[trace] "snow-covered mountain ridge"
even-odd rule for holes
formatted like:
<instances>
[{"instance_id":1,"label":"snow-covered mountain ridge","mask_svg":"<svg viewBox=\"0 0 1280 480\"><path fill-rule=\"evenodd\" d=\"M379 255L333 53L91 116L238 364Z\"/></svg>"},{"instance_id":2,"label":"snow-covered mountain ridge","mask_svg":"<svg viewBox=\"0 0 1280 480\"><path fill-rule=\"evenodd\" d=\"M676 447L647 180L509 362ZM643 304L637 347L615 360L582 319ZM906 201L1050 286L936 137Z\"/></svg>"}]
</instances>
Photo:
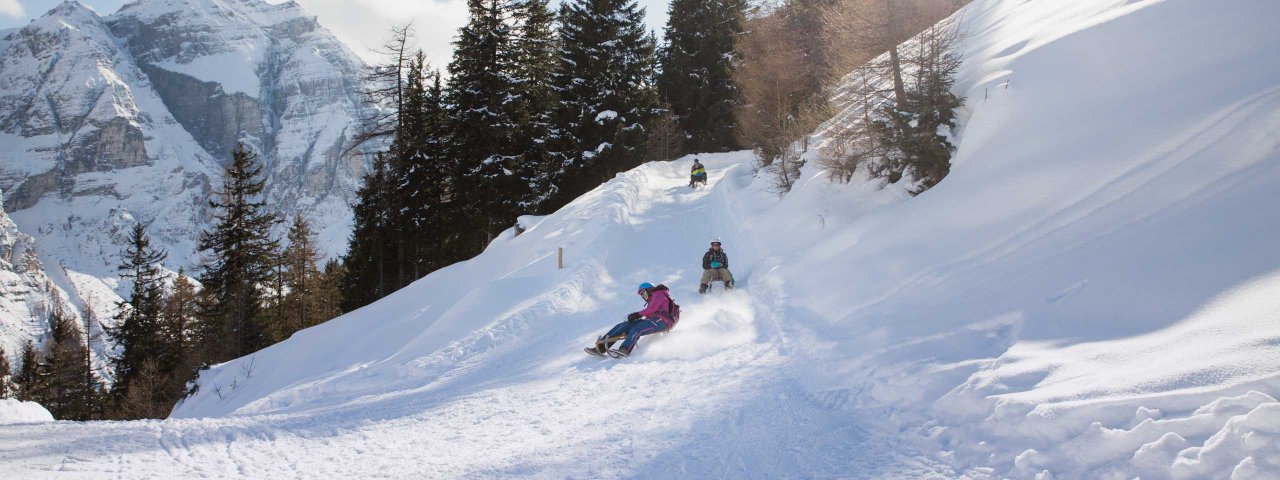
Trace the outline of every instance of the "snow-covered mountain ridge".
<instances>
[{"instance_id":1,"label":"snow-covered mountain ridge","mask_svg":"<svg viewBox=\"0 0 1280 480\"><path fill-rule=\"evenodd\" d=\"M143 222L159 246L170 251L168 268L190 267L198 261L194 245L209 221L207 202L234 147L241 142L260 154L267 168L269 204L281 214L306 213L319 231L321 245L329 255L337 254L350 230L349 206L365 161L359 152L345 154L356 118L361 115L360 59L293 2L272 5L260 0L141 0L104 17L78 2L68 1L0 39L0 167L0 184L8 211L20 229L36 238L40 260L68 273L53 280L76 301L76 317L91 310L98 318L110 320L118 293L115 266L127 232L134 222Z\"/></svg>"},{"instance_id":2,"label":"snow-covered mountain ridge","mask_svg":"<svg viewBox=\"0 0 1280 480\"><path fill-rule=\"evenodd\" d=\"M967 59L955 89L966 96L952 174L918 198L871 180L831 185L812 161L794 190L780 199L752 171L750 153L702 155L711 177L709 189L688 189L688 160L647 164L620 176L548 217L525 217L523 235L506 233L475 259L441 270L373 305L295 335L286 342L201 373L201 390L162 422L25 424L0 430L0 461L7 470L38 477L67 472L122 476L534 478L962 478L1271 479L1280 469L1280 226L1280 66L1261 60L1280 47L1271 19L1280 18L1280 4L1262 0L1075 1L1067 2L976 0L957 15L968 34L960 49ZM633 289L641 281L670 284L685 316L671 333L643 339L634 357L617 362L585 356L580 349L639 305ZM739 289L697 296L698 260L711 236L722 237ZM558 248L565 248L565 270L556 269Z\"/></svg>"}]
</instances>

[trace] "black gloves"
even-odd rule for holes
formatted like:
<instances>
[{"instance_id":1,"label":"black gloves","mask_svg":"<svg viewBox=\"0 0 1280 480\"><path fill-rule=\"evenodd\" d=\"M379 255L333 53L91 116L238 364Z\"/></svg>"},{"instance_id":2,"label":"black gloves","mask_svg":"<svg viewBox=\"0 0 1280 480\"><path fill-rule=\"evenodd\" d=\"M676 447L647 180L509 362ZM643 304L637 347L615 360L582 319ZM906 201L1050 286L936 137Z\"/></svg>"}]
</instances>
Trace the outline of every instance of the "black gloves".
<instances>
[{"instance_id":1,"label":"black gloves","mask_svg":"<svg viewBox=\"0 0 1280 480\"><path fill-rule=\"evenodd\" d=\"M642 318L639 312L632 312L634 313L630 313L627 317L628 322L634 322L639 320Z\"/></svg>"}]
</instances>

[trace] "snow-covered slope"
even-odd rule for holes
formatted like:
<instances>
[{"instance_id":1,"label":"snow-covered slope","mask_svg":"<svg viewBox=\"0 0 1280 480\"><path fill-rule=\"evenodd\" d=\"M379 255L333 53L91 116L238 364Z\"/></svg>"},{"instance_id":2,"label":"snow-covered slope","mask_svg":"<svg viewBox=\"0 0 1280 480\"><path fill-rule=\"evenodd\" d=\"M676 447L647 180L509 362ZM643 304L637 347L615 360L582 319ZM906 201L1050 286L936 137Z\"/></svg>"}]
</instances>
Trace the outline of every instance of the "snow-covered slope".
<instances>
[{"instance_id":1,"label":"snow-covered slope","mask_svg":"<svg viewBox=\"0 0 1280 480\"><path fill-rule=\"evenodd\" d=\"M478 258L444 269L367 308L299 333L284 343L202 373L199 391L163 422L25 425L0 430L0 463L16 472L43 475L47 469L125 476L330 477L739 478L1276 478L1280 461L1280 228L1280 64L1264 61L1280 44L1270 19L1280 18L1280 4L1263 0L1022 2L978 0L962 11L967 62L956 89L967 95L952 176L917 198L871 181L833 186L810 164L803 182L781 200L768 192L768 180L752 178L748 153L702 156L712 178L708 189L687 189L688 160L637 167L546 218L524 218L525 234L501 236ZM618 362L587 357L580 349L638 305L635 283L667 282L686 313L674 332L643 340L635 356ZM723 237L739 290L699 297L695 292L701 254L710 236ZM554 267L559 247L565 248L566 269Z\"/></svg>"},{"instance_id":2,"label":"snow-covered slope","mask_svg":"<svg viewBox=\"0 0 1280 480\"><path fill-rule=\"evenodd\" d=\"M191 267L198 261L195 249L200 233L210 221L206 202L237 142L258 151L267 166L271 206L283 215L304 211L316 227L326 253L336 256L350 230L349 208L364 161L359 153L343 154L362 107L359 97L360 60L293 2L274 5L258 0L140 0L105 18L77 1L67 1L20 29L7 32L0 41L0 147L0 183L10 215L21 230L37 239L39 257L49 269L53 281L75 299L76 316L91 311L99 319L110 320L121 292L116 270L125 238L135 222L142 222L157 244L170 252L168 268ZM30 317L12 317L7 322L30 321ZM3 338L17 344L30 337Z\"/></svg>"}]
</instances>

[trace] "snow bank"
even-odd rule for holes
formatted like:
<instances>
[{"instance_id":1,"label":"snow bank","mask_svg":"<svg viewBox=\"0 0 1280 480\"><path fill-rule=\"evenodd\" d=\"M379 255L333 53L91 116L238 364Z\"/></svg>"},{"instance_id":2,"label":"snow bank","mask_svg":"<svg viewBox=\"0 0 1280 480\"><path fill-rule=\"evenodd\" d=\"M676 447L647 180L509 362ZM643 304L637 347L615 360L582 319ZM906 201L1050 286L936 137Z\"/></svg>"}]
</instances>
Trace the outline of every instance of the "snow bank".
<instances>
[{"instance_id":1,"label":"snow bank","mask_svg":"<svg viewBox=\"0 0 1280 480\"><path fill-rule=\"evenodd\" d=\"M51 422L54 420L51 414L43 407L39 403L18 401L14 399L0 399L0 425L24 423Z\"/></svg>"},{"instance_id":2,"label":"snow bank","mask_svg":"<svg viewBox=\"0 0 1280 480\"><path fill-rule=\"evenodd\" d=\"M794 205L752 219L765 225L827 230L808 245L789 230L761 228L763 245L808 250L783 281L795 294L796 316L815 319L812 340L830 347L812 349L810 363L832 367L805 380L819 395L889 430L911 430L924 450L936 450L959 471L998 477L1125 478L1249 478L1253 471L1274 479L1279 452L1266 442L1251 451L1232 438L1271 439L1270 426L1241 433L1239 417L1257 408L1262 419L1280 392L1280 253L1266 240L1280 237L1280 213L1275 210L1280 173L1280 65L1256 61L1280 46L1280 37L1263 19L1280 15L1280 4L1257 1L1205 2L1171 0L1160 2L975 2L961 13L966 61L956 88L966 94L953 172L941 185L912 200L896 203L886 193L830 192L828 186L807 184L782 203ZM848 267L836 277L811 274L832 263ZM1243 397L1248 407L1220 409ZM821 289L841 284L835 296Z\"/></svg>"}]
</instances>

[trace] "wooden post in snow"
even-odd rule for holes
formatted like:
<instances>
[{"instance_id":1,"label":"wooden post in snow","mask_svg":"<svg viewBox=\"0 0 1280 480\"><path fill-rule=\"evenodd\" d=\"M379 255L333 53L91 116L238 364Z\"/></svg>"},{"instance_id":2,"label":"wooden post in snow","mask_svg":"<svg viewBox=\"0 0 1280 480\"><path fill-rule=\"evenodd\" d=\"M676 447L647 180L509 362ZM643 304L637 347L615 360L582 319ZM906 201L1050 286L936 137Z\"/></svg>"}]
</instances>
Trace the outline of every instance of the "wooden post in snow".
<instances>
[{"instance_id":1,"label":"wooden post in snow","mask_svg":"<svg viewBox=\"0 0 1280 480\"><path fill-rule=\"evenodd\" d=\"M557 261L558 269L564 269L564 251L563 247L558 247L558 259Z\"/></svg>"}]
</instances>

